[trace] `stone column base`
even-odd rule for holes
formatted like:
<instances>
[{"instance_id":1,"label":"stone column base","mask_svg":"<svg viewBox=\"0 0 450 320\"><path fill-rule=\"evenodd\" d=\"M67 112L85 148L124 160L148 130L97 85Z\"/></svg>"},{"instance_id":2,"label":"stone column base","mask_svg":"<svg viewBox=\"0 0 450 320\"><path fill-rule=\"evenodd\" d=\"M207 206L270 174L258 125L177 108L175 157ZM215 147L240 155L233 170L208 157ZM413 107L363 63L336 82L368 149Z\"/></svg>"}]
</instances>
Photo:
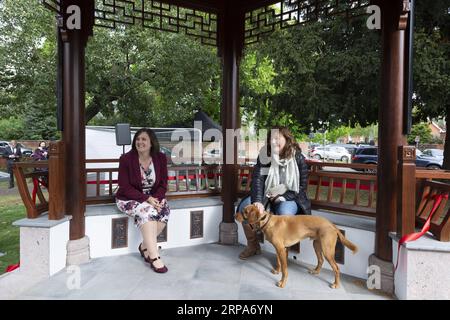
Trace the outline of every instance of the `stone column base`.
<instances>
[{"instance_id":1,"label":"stone column base","mask_svg":"<svg viewBox=\"0 0 450 320\"><path fill-rule=\"evenodd\" d=\"M391 232L393 251L393 261L398 262L398 267L395 273L395 294L398 299L403 300L450 300L450 274L449 270L450 262L450 242L437 241L434 236L427 234L416 240L402 244L399 257L397 256L398 250L398 243L401 237L394 232Z\"/></svg>"},{"instance_id":2,"label":"stone column base","mask_svg":"<svg viewBox=\"0 0 450 320\"><path fill-rule=\"evenodd\" d=\"M90 260L89 238L90 237L86 236L82 238L75 240L71 240L67 242L67 259L66 261L67 265L77 265L85 263Z\"/></svg>"},{"instance_id":3,"label":"stone column base","mask_svg":"<svg viewBox=\"0 0 450 320\"><path fill-rule=\"evenodd\" d=\"M34 219L25 218L14 222L13 225L20 227L20 270L22 274L29 275L49 277L63 269L66 265L66 244L69 238L69 218L65 217L59 220L49 220L47 215L42 215Z\"/></svg>"},{"instance_id":4,"label":"stone column base","mask_svg":"<svg viewBox=\"0 0 450 320\"><path fill-rule=\"evenodd\" d=\"M394 295L394 267L393 263L389 261L383 260L372 254L369 258L369 267L373 265L377 265L380 269L381 275L380 283L381 281L381 286L380 290L388 294Z\"/></svg>"},{"instance_id":5,"label":"stone column base","mask_svg":"<svg viewBox=\"0 0 450 320\"><path fill-rule=\"evenodd\" d=\"M219 242L220 244L229 245L236 245L238 242L238 238L237 225L235 222L229 223L221 222L219 228L220 231L219 236Z\"/></svg>"}]
</instances>

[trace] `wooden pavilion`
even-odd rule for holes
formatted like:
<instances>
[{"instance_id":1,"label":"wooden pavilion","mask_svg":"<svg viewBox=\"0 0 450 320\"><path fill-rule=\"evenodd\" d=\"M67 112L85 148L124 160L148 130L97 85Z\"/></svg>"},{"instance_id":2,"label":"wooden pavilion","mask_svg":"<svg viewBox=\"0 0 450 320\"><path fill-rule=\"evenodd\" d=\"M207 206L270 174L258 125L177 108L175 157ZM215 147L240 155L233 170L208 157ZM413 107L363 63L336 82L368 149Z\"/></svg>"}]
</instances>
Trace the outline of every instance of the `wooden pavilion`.
<instances>
[{"instance_id":1,"label":"wooden pavilion","mask_svg":"<svg viewBox=\"0 0 450 320\"><path fill-rule=\"evenodd\" d=\"M379 110L379 160L377 169L376 228L375 251L369 263L382 266L382 276L392 274L392 245L389 233L396 230L401 235L413 232L415 225L415 149L406 146L406 135L409 124L411 85L410 81L411 53L410 47L412 6L409 0L292 0L286 1L270 0L43 0L44 4L56 13L60 48L58 81L59 85L59 102L62 110L61 125L63 136L60 142L52 144L52 154L49 162L50 178L50 191L50 200L49 217L56 220L70 214L70 241L76 241L85 238L86 185L85 128L85 47L91 36L95 36L95 27L118 28L124 25L140 25L145 28L181 33L198 38L205 45L217 46L222 65L222 86L221 123L223 130L239 128L239 65L245 45L258 41L262 35L269 34L278 28L285 28L342 15L349 19L362 15L367 15L366 9L371 5L378 5L381 11L382 55L382 77L381 104ZM237 228L234 219L235 203L238 196L236 188L222 188L223 213L220 228L220 243L234 245L237 241ZM223 186L235 186L238 182L237 151L233 164L224 164L222 168ZM230 151L224 134L224 160ZM77 25L78 7L81 24Z\"/></svg>"}]
</instances>

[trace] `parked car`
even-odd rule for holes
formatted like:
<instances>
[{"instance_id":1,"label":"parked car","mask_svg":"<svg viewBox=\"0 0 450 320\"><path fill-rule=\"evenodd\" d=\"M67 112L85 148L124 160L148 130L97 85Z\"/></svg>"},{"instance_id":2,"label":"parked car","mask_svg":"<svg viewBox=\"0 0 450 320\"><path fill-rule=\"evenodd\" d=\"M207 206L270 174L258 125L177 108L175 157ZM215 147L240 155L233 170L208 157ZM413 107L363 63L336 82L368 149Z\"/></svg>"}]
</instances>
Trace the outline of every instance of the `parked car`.
<instances>
[{"instance_id":1,"label":"parked car","mask_svg":"<svg viewBox=\"0 0 450 320\"><path fill-rule=\"evenodd\" d=\"M32 149L26 147L22 144L21 143L17 143L17 144L21 149L21 150L23 156L27 156L28 157L32 155L33 151Z\"/></svg>"},{"instance_id":2,"label":"parked car","mask_svg":"<svg viewBox=\"0 0 450 320\"><path fill-rule=\"evenodd\" d=\"M374 147L360 147L355 150L355 153L352 158L352 163L373 164L377 164L378 152L378 148Z\"/></svg>"},{"instance_id":3,"label":"parked car","mask_svg":"<svg viewBox=\"0 0 450 320\"><path fill-rule=\"evenodd\" d=\"M327 146L329 145L322 147L316 147L312 154L311 153L312 158L319 160L326 159L340 160L344 162L348 162L351 158L351 155L346 148L337 146Z\"/></svg>"},{"instance_id":4,"label":"parked car","mask_svg":"<svg viewBox=\"0 0 450 320\"><path fill-rule=\"evenodd\" d=\"M22 155L25 156L29 157L34 152L29 148L25 147L23 144L19 143L16 144L21 148ZM9 142L7 141L0 141L0 156L3 156L5 153L5 148L9 146Z\"/></svg>"},{"instance_id":5,"label":"parked car","mask_svg":"<svg viewBox=\"0 0 450 320\"><path fill-rule=\"evenodd\" d=\"M310 143L308 147L308 156L312 156L311 155L315 150L316 148L321 146L320 144L316 143Z\"/></svg>"},{"instance_id":6,"label":"parked car","mask_svg":"<svg viewBox=\"0 0 450 320\"><path fill-rule=\"evenodd\" d=\"M344 147L352 156L354 153L357 148L358 147L354 144L335 143L334 143L332 144L330 144L327 146Z\"/></svg>"},{"instance_id":7,"label":"parked car","mask_svg":"<svg viewBox=\"0 0 450 320\"><path fill-rule=\"evenodd\" d=\"M416 151L416 166L419 167L424 167L428 169L442 169L443 163L443 154L442 157L438 156L429 156L429 152L425 153L426 149L425 151L418 155Z\"/></svg>"},{"instance_id":8,"label":"parked car","mask_svg":"<svg viewBox=\"0 0 450 320\"><path fill-rule=\"evenodd\" d=\"M362 148L358 148L355 152L354 156L352 158L352 163L371 164L377 164L378 160L378 147L364 147ZM415 162L417 167L431 169L441 169L443 160L436 157L431 157L424 154L418 150L416 150L416 160Z\"/></svg>"},{"instance_id":9,"label":"parked car","mask_svg":"<svg viewBox=\"0 0 450 320\"><path fill-rule=\"evenodd\" d=\"M5 153L5 148L10 144L6 141L0 141L0 156L3 156Z\"/></svg>"},{"instance_id":10,"label":"parked car","mask_svg":"<svg viewBox=\"0 0 450 320\"><path fill-rule=\"evenodd\" d=\"M443 150L439 149L425 149L424 151L423 149L422 155L425 156L433 157L438 158L442 158L444 157Z\"/></svg>"}]
</instances>

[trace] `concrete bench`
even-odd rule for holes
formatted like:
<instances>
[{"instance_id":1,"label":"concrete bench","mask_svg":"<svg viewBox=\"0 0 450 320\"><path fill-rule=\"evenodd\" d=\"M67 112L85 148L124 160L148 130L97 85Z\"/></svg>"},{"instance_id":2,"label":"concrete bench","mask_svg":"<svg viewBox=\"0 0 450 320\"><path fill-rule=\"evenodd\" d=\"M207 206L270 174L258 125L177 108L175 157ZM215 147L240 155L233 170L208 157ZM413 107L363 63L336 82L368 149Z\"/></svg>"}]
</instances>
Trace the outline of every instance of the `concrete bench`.
<instances>
[{"instance_id":1,"label":"concrete bench","mask_svg":"<svg viewBox=\"0 0 450 320\"><path fill-rule=\"evenodd\" d=\"M222 220L222 203L220 197L210 197L206 198L196 198L169 200L169 205L171 209L168 225L163 233L167 233L167 238L158 244L163 248L170 248L217 242L219 239L219 225ZM142 239L139 229L134 224L133 219L128 217L119 211L115 204L110 204L106 205L98 205L88 206L86 212L86 234L90 240L90 252L91 258L93 258L137 252L137 248ZM125 246L118 248L113 248L113 224L118 219L127 220L127 239L121 239L120 242Z\"/></svg>"},{"instance_id":2,"label":"concrete bench","mask_svg":"<svg viewBox=\"0 0 450 320\"><path fill-rule=\"evenodd\" d=\"M66 267L67 245L69 238L69 224L71 217L67 216L60 220L49 220L46 213L34 219L20 219L12 224L20 228L20 269L25 272L42 276L51 276ZM205 198L197 198L170 200L171 213L166 231L167 235L165 242L159 242L159 246L163 248L169 248L219 242L219 225L222 220L222 203L220 197L209 197ZM142 241L139 229L135 227L133 219L120 212L114 204L86 206L85 232L89 238L90 258L96 258L137 252L138 245ZM113 239L113 224L118 228L115 232L121 239ZM121 244L116 248L114 244ZM126 230L122 227L126 224ZM114 224L115 220L120 223Z\"/></svg>"}]
</instances>

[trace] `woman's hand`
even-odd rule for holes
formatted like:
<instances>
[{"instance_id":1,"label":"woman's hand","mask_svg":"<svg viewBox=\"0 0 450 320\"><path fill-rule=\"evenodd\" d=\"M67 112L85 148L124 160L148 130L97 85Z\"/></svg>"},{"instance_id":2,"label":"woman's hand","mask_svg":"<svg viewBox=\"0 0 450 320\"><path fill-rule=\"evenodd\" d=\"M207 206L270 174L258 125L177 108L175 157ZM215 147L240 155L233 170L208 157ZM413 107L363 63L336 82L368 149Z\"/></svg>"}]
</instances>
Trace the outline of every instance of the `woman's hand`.
<instances>
[{"instance_id":1,"label":"woman's hand","mask_svg":"<svg viewBox=\"0 0 450 320\"><path fill-rule=\"evenodd\" d=\"M264 211L265 209L263 204L259 202L254 202L256 203L252 203L257 206L258 209L261 214L265 212Z\"/></svg>"},{"instance_id":2,"label":"woman's hand","mask_svg":"<svg viewBox=\"0 0 450 320\"><path fill-rule=\"evenodd\" d=\"M158 213L160 212L162 208L162 204L160 203L158 199L150 196L147 200L147 202L151 205L156 209Z\"/></svg>"}]
</instances>

